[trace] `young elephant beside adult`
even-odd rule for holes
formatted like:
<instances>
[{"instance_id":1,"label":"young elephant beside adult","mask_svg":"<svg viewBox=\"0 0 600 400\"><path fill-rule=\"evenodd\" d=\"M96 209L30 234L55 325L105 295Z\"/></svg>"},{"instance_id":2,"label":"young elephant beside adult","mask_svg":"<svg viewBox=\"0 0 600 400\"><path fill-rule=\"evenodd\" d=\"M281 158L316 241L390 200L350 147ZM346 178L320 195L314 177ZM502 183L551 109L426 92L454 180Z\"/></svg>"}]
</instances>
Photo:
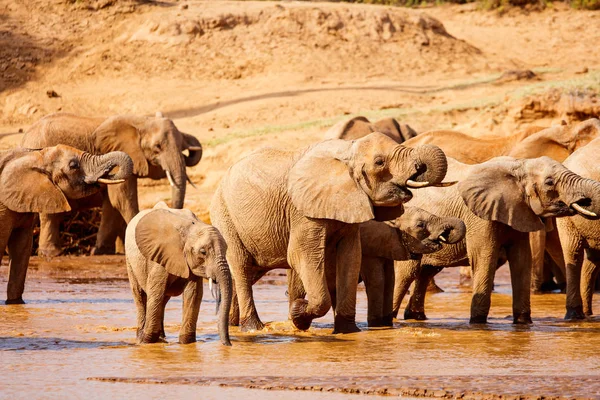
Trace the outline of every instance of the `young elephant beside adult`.
<instances>
[{"instance_id":1,"label":"young elephant beside adult","mask_svg":"<svg viewBox=\"0 0 600 400\"><path fill-rule=\"evenodd\" d=\"M16 149L0 152L0 262L7 245L9 253L9 275L6 304L23 304L23 294L28 264L32 248L33 227L36 213L59 213L71 210L70 201L90 195L102 189L103 185L124 182L132 173L132 161L128 155L122 152L113 152L100 156L89 154L68 146L60 145L39 150Z\"/></svg>"},{"instance_id":2,"label":"young elephant beside adult","mask_svg":"<svg viewBox=\"0 0 600 400\"><path fill-rule=\"evenodd\" d=\"M447 217L439 217L417 207L406 207L403 215L393 221L383 222L372 220L360 224L360 239L362 255L360 274L365 286L368 302L368 327L393 326L393 311L392 313L395 274L394 269L394 260L420 259L422 254L429 254L440 250L444 244L453 244L463 239L467 231L464 222L457 218ZM296 300L305 296L303 284L293 270L288 270L288 293L290 305ZM331 275L327 277L331 287L337 276Z\"/></svg>"},{"instance_id":3,"label":"young elephant beside adult","mask_svg":"<svg viewBox=\"0 0 600 400\"><path fill-rule=\"evenodd\" d=\"M423 257L421 261L397 261L394 300L394 310L396 314L411 282L416 279L414 290L405 312L405 319L425 319L424 304L427 281L445 267L470 265L473 272L473 288L470 323L485 323L489 312L495 272L504 251L510 267L513 296L513 323L531 323L530 297L531 259L529 232L546 229L543 218L570 216L576 214L584 215L600 212L600 183L581 177L548 157L532 159L516 159L509 157L499 157L478 165L463 164L448 158L448 179L460 181L452 188L426 188L416 193L411 204L438 215L452 216L462 219L468 228L465 239L454 245L446 246L440 251Z\"/></svg>"},{"instance_id":4,"label":"young elephant beside adult","mask_svg":"<svg viewBox=\"0 0 600 400\"><path fill-rule=\"evenodd\" d=\"M139 212L137 188L137 180L140 176L155 179L167 177L172 187L172 207L183 208L187 179L186 168L196 165L201 160L202 150L200 143L194 136L180 132L171 120L163 117L159 114L155 117L140 117L128 115L118 115L107 118L97 118L83 117L65 113L57 113L46 116L31 126L22 139L22 147L37 148L62 144L66 144L93 154L104 154L110 151L118 150L126 153L132 158L134 165L134 174L123 184L109 188L98 205L102 207L102 217L93 254L105 254L114 253L116 237L123 237L126 223ZM40 214L41 228L39 250L40 254L51 256L60 254L61 248L59 227L62 216L56 215ZM73 205L73 208L95 206L94 200L89 198ZM184 155L182 151L188 151L190 155Z\"/></svg>"},{"instance_id":5,"label":"young elephant beside adult","mask_svg":"<svg viewBox=\"0 0 600 400\"><path fill-rule=\"evenodd\" d=\"M267 149L257 151L232 166L222 180L213 198L210 212L211 220L228 242L227 258L232 271L240 309L240 322L242 330L260 329L264 326L258 317L252 294L252 284L264 271L279 268L292 268L298 273L307 293L308 300L295 300L290 311L294 325L302 330L308 329L313 319L324 316L331 306L335 305L335 322L334 333L358 332L355 320L356 288L359 276L361 252L358 224L376 218L387 220L393 219L403 212L402 204L413 197L408 187L416 188L439 184L446 174L446 159L444 153L434 145L408 149L381 133L374 133L356 141L328 140L298 151L286 151ZM335 270L338 277L335 287L327 287L326 270Z\"/></svg>"},{"instance_id":6,"label":"young elephant beside adult","mask_svg":"<svg viewBox=\"0 0 600 400\"><path fill-rule=\"evenodd\" d=\"M183 318L178 341L183 344L196 342L196 326L203 293L203 278L209 280L209 285L217 302L218 312L218 329L221 342L225 345L231 345L229 337L228 322L232 293L232 279L226 259L227 245L217 229L200 221L189 209L169 209L164 202L160 202L152 209L143 211L133 218L127 228L125 241L127 270L137 310L137 343L152 343L165 340L164 329L164 312L166 304L171 297L183 294Z\"/></svg>"},{"instance_id":7,"label":"young elephant beside adult","mask_svg":"<svg viewBox=\"0 0 600 400\"><path fill-rule=\"evenodd\" d=\"M566 312L565 319L572 320L583 319L587 315L592 315L592 299L596 278L599 271L600 261L600 222L598 218L599 214L594 215L591 213L585 218L578 215L558 220L556 224L567 272L567 281ZM600 151L600 137L586 146L578 150L566 159L563 164L568 168L584 177L600 181L600 166L598 162L598 155Z\"/></svg>"},{"instance_id":8,"label":"young elephant beside adult","mask_svg":"<svg viewBox=\"0 0 600 400\"><path fill-rule=\"evenodd\" d=\"M336 139L353 140L361 138L373 132L379 132L385 134L400 144L407 140L416 136L417 132L412 129L408 124L401 124L393 118L387 118L371 123L366 117L358 116L348 120L344 120L339 122L329 129L324 135L324 139Z\"/></svg>"}]
</instances>

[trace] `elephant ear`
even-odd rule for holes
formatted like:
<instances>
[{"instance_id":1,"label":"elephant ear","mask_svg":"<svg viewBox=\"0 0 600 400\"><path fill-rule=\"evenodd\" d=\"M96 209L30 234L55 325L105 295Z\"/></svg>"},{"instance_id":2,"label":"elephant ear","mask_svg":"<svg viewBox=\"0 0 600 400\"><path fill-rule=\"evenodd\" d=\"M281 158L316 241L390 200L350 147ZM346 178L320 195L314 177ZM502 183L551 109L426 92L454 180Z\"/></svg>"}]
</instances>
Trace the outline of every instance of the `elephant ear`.
<instances>
[{"instance_id":1,"label":"elephant ear","mask_svg":"<svg viewBox=\"0 0 600 400\"><path fill-rule=\"evenodd\" d=\"M93 134L95 147L103 153L114 151L122 151L126 153L131 157L134 167L134 173L139 176L147 176L149 172L149 166L141 146L141 137L136 127L131 124L127 117L121 116L114 116L106 119L101 125L97 127Z\"/></svg>"},{"instance_id":2,"label":"elephant ear","mask_svg":"<svg viewBox=\"0 0 600 400\"><path fill-rule=\"evenodd\" d=\"M3 160L0 166L1 171L0 182L0 201L9 209L15 212L25 213L29 212L48 213L58 213L70 211L71 208L65 195L53 182L49 173L42 169L44 165L44 158L40 151L32 151L21 154L13 154Z\"/></svg>"},{"instance_id":3,"label":"elephant ear","mask_svg":"<svg viewBox=\"0 0 600 400\"><path fill-rule=\"evenodd\" d=\"M308 150L293 166L290 171L287 185L288 193L295 207L305 216L313 218L331 219L348 223L359 223L374 219L373 207L368 196L358 185L354 180L348 166L339 157L344 148L349 149L351 143L340 140L332 140L330 141L322 142Z\"/></svg>"},{"instance_id":4,"label":"elephant ear","mask_svg":"<svg viewBox=\"0 0 600 400\"><path fill-rule=\"evenodd\" d=\"M192 221L187 221L164 209L156 209L142 217L136 226L135 235L135 241L142 255L148 259L153 261L163 266L168 273L183 278L189 278L190 274L189 268L184 256L184 240L182 236L182 230Z\"/></svg>"},{"instance_id":5,"label":"elephant ear","mask_svg":"<svg viewBox=\"0 0 600 400\"><path fill-rule=\"evenodd\" d=\"M362 116L358 116L350 119L341 121L336 124L327 131L324 136L324 139L338 139L351 140L363 137L374 131L373 127L367 118Z\"/></svg>"},{"instance_id":6,"label":"elephant ear","mask_svg":"<svg viewBox=\"0 0 600 400\"><path fill-rule=\"evenodd\" d=\"M496 221L506 224L521 232L534 232L545 228L544 224L531 208L526 200L525 189L518 181L517 171L522 168L522 161L511 159L491 161L471 167L468 176L457 184L457 188L465 203L473 213L482 219Z\"/></svg>"}]
</instances>

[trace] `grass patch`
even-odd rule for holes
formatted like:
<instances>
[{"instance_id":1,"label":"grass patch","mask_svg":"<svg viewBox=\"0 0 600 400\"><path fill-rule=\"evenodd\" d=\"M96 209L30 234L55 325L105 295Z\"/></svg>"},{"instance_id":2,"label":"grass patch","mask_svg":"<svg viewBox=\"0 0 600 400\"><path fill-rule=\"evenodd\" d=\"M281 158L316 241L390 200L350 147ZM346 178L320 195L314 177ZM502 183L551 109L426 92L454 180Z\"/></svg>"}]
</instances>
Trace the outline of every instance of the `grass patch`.
<instances>
[{"instance_id":1,"label":"grass patch","mask_svg":"<svg viewBox=\"0 0 600 400\"><path fill-rule=\"evenodd\" d=\"M550 89L560 89L566 92L573 91L582 91L587 90L600 92L600 70L592 71L578 78L556 81L540 82L525 86L510 92L509 96L514 99L519 99L524 97L541 93Z\"/></svg>"}]
</instances>

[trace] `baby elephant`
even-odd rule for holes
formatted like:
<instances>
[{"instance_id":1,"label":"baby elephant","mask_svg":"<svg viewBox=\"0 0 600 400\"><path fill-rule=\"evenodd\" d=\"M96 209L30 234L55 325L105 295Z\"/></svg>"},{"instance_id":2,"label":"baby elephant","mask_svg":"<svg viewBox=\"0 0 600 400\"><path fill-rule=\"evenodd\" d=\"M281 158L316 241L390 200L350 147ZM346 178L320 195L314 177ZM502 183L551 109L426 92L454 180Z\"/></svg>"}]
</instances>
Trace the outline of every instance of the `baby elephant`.
<instances>
[{"instance_id":1,"label":"baby elephant","mask_svg":"<svg viewBox=\"0 0 600 400\"><path fill-rule=\"evenodd\" d=\"M112 152L98 156L64 145L59 145L38 150L16 149L0 152L0 262L7 245L10 259L8 287L6 304L23 304L23 294L28 264L32 248L32 241L35 213L61 213L71 210L70 201L91 195L101 190L105 184L119 184L131 176L133 168L132 159L124 152Z\"/></svg>"},{"instance_id":2,"label":"baby elephant","mask_svg":"<svg viewBox=\"0 0 600 400\"><path fill-rule=\"evenodd\" d=\"M171 297L183 294L183 318L178 341L183 344L196 342L196 326L203 293L202 278L208 279L210 288L217 302L218 312L218 328L221 341L224 345L230 346L228 317L232 299L232 281L230 271L225 257L227 246L223 238L217 229L200 221L189 209L169 209L164 202L160 202L153 209L140 212L130 222L127 228L125 238L126 260L129 279L137 309L137 343L146 343L165 342L164 325L164 311L166 304Z\"/></svg>"}]
</instances>

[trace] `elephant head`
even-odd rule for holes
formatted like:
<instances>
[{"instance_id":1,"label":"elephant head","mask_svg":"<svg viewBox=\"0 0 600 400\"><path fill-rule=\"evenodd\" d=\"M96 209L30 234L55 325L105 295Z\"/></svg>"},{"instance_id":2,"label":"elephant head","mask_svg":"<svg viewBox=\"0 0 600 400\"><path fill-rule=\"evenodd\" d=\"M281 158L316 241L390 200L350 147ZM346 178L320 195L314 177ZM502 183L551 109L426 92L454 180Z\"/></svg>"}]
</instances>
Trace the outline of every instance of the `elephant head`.
<instances>
[{"instance_id":1,"label":"elephant head","mask_svg":"<svg viewBox=\"0 0 600 400\"><path fill-rule=\"evenodd\" d=\"M149 176L149 163L164 170L172 188L172 207L177 208L182 208L186 190L186 182L188 178L186 172L186 167L194 166L199 162L202 156L202 148L200 143L194 136L180 132L171 120L159 114L155 117L114 116L106 119L92 134L95 148L101 153L114 150L121 150L130 155L134 163L134 172L139 176ZM187 156L182 152L188 151Z\"/></svg>"},{"instance_id":2,"label":"elephant head","mask_svg":"<svg viewBox=\"0 0 600 400\"><path fill-rule=\"evenodd\" d=\"M596 218L600 213L600 183L590 179L583 178L547 156L533 159L516 159L509 157L499 157L483 163L473 166L466 178L458 183L457 187L464 201L474 214L484 219L498 221L508 225L521 232L531 232L544 229L546 224L539 217L562 217L578 214L588 218Z\"/></svg>"},{"instance_id":3,"label":"elephant head","mask_svg":"<svg viewBox=\"0 0 600 400\"><path fill-rule=\"evenodd\" d=\"M2 173L0 180L0 201L11 210L17 212L32 212L55 213L65 212L72 210L67 199L76 199L85 197L99 191L103 184L112 184L121 183L132 174L133 166L131 158L124 152L117 151L98 156L90 154L66 145L58 145L38 150L17 149L5 153L0 159L0 166Z\"/></svg>"},{"instance_id":4,"label":"elephant head","mask_svg":"<svg viewBox=\"0 0 600 400\"><path fill-rule=\"evenodd\" d=\"M440 217L426 211L417 207L406 207L404 214L395 220L388 223L399 229L405 245L412 254L429 254L440 250L444 244L455 244L464 238L466 233L466 227L464 223L461 219L450 217Z\"/></svg>"},{"instance_id":5,"label":"elephant head","mask_svg":"<svg viewBox=\"0 0 600 400\"><path fill-rule=\"evenodd\" d=\"M401 124L393 118L386 118L373 123L363 116L358 116L348 120L340 121L326 132L324 139L337 139L352 140L361 138L373 132L381 132L393 139L400 144L418 134L408 124Z\"/></svg>"},{"instance_id":6,"label":"elephant head","mask_svg":"<svg viewBox=\"0 0 600 400\"><path fill-rule=\"evenodd\" d=\"M308 217L317 218L332 219L348 223L358 223L373 219L388 220L397 218L403 211L402 204L412 199L411 188L441 185L447 169L447 161L443 152L437 146L427 145L414 148L408 148L400 145L386 135L375 132L355 141L333 140L321 142L311 147L300 156L291 169L288 178L288 192L295 207Z\"/></svg>"},{"instance_id":7,"label":"elephant head","mask_svg":"<svg viewBox=\"0 0 600 400\"><path fill-rule=\"evenodd\" d=\"M218 318L218 329L221 342L225 345L231 345L229 337L229 314L232 298L232 280L230 271L225 257L227 246L222 236L216 228L202 222L190 211L186 209L178 210L168 208L163 202L154 207L155 211L150 212L139 221L135 234L135 240L142 255L151 260L165 267L167 273L186 279L194 279L203 278L208 280L210 289L217 302Z\"/></svg>"}]
</instances>

